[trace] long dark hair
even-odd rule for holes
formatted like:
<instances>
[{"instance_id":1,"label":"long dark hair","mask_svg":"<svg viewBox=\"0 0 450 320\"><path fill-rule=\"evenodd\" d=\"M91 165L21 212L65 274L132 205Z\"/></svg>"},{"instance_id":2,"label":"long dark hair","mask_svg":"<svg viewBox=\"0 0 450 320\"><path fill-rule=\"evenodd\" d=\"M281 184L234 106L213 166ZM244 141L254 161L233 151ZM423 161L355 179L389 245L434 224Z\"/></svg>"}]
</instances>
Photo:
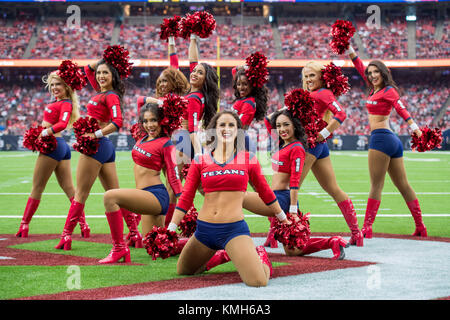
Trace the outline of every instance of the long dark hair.
<instances>
[{"instance_id":1,"label":"long dark hair","mask_svg":"<svg viewBox=\"0 0 450 320\"><path fill-rule=\"evenodd\" d=\"M155 103L146 103L145 105L141 107L139 114L138 122L142 125L144 120L144 115L147 111L152 113L157 119L158 123L160 122L164 115L163 114L163 109L159 107L159 105ZM167 136L164 132L164 130L160 130L160 137L163 136Z\"/></svg>"},{"instance_id":2,"label":"long dark hair","mask_svg":"<svg viewBox=\"0 0 450 320\"><path fill-rule=\"evenodd\" d=\"M256 111L254 117L257 121L263 120L267 112L268 108L268 90L265 84L262 88L256 87L252 87L250 83L251 91L249 96L254 97L256 105ZM234 94L237 99L242 98L239 93L237 89L237 83L240 77L243 76L247 77L244 69L239 69L236 73L233 83Z\"/></svg>"},{"instance_id":3,"label":"long dark hair","mask_svg":"<svg viewBox=\"0 0 450 320\"><path fill-rule=\"evenodd\" d=\"M112 83L113 91L117 93L119 97L120 101L120 106L122 113L123 111L123 98L125 94L125 85L123 80L121 79L119 74L117 70L113 66L109 64L103 59L101 59L98 63L95 70L95 75L97 72L97 70L100 65L105 64L108 68L110 71L112 75Z\"/></svg>"},{"instance_id":4,"label":"long dark hair","mask_svg":"<svg viewBox=\"0 0 450 320\"><path fill-rule=\"evenodd\" d=\"M220 117L225 114L231 115L236 120L238 132L238 136L235 139L234 144L236 151L240 151L245 149L245 134L243 130L243 126L241 121L236 113L229 110L224 110L215 114L209 123L206 129L206 144L211 150L211 152L214 151L217 144L216 130L217 126L217 122Z\"/></svg>"},{"instance_id":5,"label":"long dark hair","mask_svg":"<svg viewBox=\"0 0 450 320\"><path fill-rule=\"evenodd\" d=\"M203 128L207 128L210 122L214 116L217 112L219 96L218 80L218 76L216 72L213 67L206 63L199 63L204 67L205 71L205 79L201 89L205 100L205 108L203 118Z\"/></svg>"},{"instance_id":6,"label":"long dark hair","mask_svg":"<svg viewBox=\"0 0 450 320\"><path fill-rule=\"evenodd\" d=\"M379 60L374 60L369 63L369 64L365 70L365 74L367 79L368 79L368 69L371 65L375 67L379 70L381 75L383 79L384 85L385 87L390 86L394 87L397 91L398 93L400 91L397 85L393 79L390 69L381 61ZM373 91L374 89L372 84L371 81L367 81L369 82L370 91Z\"/></svg>"},{"instance_id":7,"label":"long dark hair","mask_svg":"<svg viewBox=\"0 0 450 320\"><path fill-rule=\"evenodd\" d=\"M299 119L293 116L291 112L287 109L282 109L284 110L279 110L274 113L271 118L270 121L272 128L276 129L276 121L277 119L280 115L284 115L290 119L293 124L294 128L294 135L296 139L300 141L303 145L305 149L308 148L307 136L304 128L301 123ZM280 147L284 142L283 140L280 136L278 142Z\"/></svg>"}]
</instances>

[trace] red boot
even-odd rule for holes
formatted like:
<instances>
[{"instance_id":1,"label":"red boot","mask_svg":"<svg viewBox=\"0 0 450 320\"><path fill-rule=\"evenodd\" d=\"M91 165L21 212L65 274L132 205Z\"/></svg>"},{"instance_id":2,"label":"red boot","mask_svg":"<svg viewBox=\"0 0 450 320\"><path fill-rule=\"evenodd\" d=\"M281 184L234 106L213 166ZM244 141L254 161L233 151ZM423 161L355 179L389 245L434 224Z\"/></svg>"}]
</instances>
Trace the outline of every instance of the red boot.
<instances>
[{"instance_id":1,"label":"red boot","mask_svg":"<svg viewBox=\"0 0 450 320\"><path fill-rule=\"evenodd\" d=\"M128 234L126 238L128 247L143 248L142 237L142 236L139 231L138 231L136 218L138 215L126 209L122 208L121 207L122 214L125 221L130 232Z\"/></svg>"},{"instance_id":2,"label":"red boot","mask_svg":"<svg viewBox=\"0 0 450 320\"><path fill-rule=\"evenodd\" d=\"M276 218L270 217L269 216L270 226L269 231L265 242L264 245L264 247L278 248L278 242L274 237L274 228L276 224Z\"/></svg>"},{"instance_id":3,"label":"red boot","mask_svg":"<svg viewBox=\"0 0 450 320\"><path fill-rule=\"evenodd\" d=\"M167 228L169 224L170 223L173 216L174 211L176 206L176 203L170 203L169 206L167 213L165 216L165 227Z\"/></svg>"},{"instance_id":4,"label":"red boot","mask_svg":"<svg viewBox=\"0 0 450 320\"><path fill-rule=\"evenodd\" d=\"M272 265L270 261L267 253L264 247L262 246L257 246L256 249L258 255L262 263L267 265L269 268L270 272L270 276L272 276L273 272L273 270Z\"/></svg>"},{"instance_id":5,"label":"red boot","mask_svg":"<svg viewBox=\"0 0 450 320\"><path fill-rule=\"evenodd\" d=\"M368 199L365 216L364 224L362 230L361 230L365 238L372 238L372 224L373 224L380 205L381 201L379 200L368 198Z\"/></svg>"},{"instance_id":6,"label":"red boot","mask_svg":"<svg viewBox=\"0 0 450 320\"><path fill-rule=\"evenodd\" d=\"M333 259L340 260L345 257L344 248L348 246L348 243L341 237L335 236L330 238L310 238L303 249L301 255L305 255L328 249L332 249L333 253Z\"/></svg>"},{"instance_id":7,"label":"red boot","mask_svg":"<svg viewBox=\"0 0 450 320\"><path fill-rule=\"evenodd\" d=\"M412 236L427 237L427 231L422 219L422 214L418 199L414 200L406 203L413 217L416 226L415 231Z\"/></svg>"},{"instance_id":8,"label":"red boot","mask_svg":"<svg viewBox=\"0 0 450 320\"><path fill-rule=\"evenodd\" d=\"M36 212L40 202L40 200L34 199L30 197L29 196L20 226L18 232L16 233L16 237L24 237L22 238L28 237L29 228L29 224L35 212Z\"/></svg>"},{"instance_id":9,"label":"red boot","mask_svg":"<svg viewBox=\"0 0 450 320\"><path fill-rule=\"evenodd\" d=\"M206 269L207 271L217 266L228 262L231 260L225 250L222 250L224 249L216 251L216 252L212 258L208 261L206 265Z\"/></svg>"},{"instance_id":10,"label":"red boot","mask_svg":"<svg viewBox=\"0 0 450 320\"><path fill-rule=\"evenodd\" d=\"M355 245L359 247L363 247L363 240L364 238L362 233L359 229L358 223L355 210L352 201L348 199L337 204L343 215L345 220L351 231L352 235L349 241L349 245Z\"/></svg>"},{"instance_id":11,"label":"red boot","mask_svg":"<svg viewBox=\"0 0 450 320\"><path fill-rule=\"evenodd\" d=\"M177 245L177 247L175 251L174 252L175 256L176 255L180 254L182 250L186 244L189 239L190 238L179 238Z\"/></svg>"},{"instance_id":12,"label":"red boot","mask_svg":"<svg viewBox=\"0 0 450 320\"><path fill-rule=\"evenodd\" d=\"M73 200L71 204L64 228L61 238L60 242L55 247L55 249L71 250L71 243L72 241L71 236L75 227L77 224L82 213L84 209L84 204L78 202Z\"/></svg>"},{"instance_id":13,"label":"red boot","mask_svg":"<svg viewBox=\"0 0 450 320\"><path fill-rule=\"evenodd\" d=\"M99 260L99 264L108 264L117 262L123 258L125 262L131 262L130 251L128 247L123 239L123 218L122 214L123 210L124 209L113 212L105 212L111 232L111 235L113 243L113 247L109 254L106 258Z\"/></svg>"},{"instance_id":14,"label":"red boot","mask_svg":"<svg viewBox=\"0 0 450 320\"><path fill-rule=\"evenodd\" d=\"M81 236L84 238L89 238L90 236L90 228L86 221L84 209L81 215L80 214L79 223L81 232ZM72 204L74 197L72 197L69 199Z\"/></svg>"}]
</instances>

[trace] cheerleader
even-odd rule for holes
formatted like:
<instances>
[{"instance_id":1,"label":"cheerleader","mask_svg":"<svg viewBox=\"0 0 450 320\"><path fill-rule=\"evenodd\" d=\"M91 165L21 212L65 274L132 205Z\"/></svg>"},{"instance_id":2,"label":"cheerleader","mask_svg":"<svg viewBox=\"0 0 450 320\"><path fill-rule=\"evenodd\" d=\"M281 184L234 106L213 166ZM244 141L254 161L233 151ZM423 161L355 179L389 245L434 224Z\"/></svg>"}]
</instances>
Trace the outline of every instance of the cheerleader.
<instances>
[{"instance_id":1,"label":"cheerleader","mask_svg":"<svg viewBox=\"0 0 450 320\"><path fill-rule=\"evenodd\" d=\"M303 89L308 90L315 101L314 106L316 113L326 121L328 125L319 133L316 139L318 143L315 148L309 148L306 152L305 162L300 180L300 187L311 169L322 188L334 199L343 215L346 222L351 232L351 237L349 241L351 245L363 246L363 236L359 228L355 210L352 201L344 191L338 186L329 153L329 149L325 139L335 131L342 123L346 118L346 114L343 108L337 101L332 91L326 88L322 77L324 66L317 62L311 61L306 64L302 71L302 75Z\"/></svg>"},{"instance_id":2,"label":"cheerleader","mask_svg":"<svg viewBox=\"0 0 450 320\"><path fill-rule=\"evenodd\" d=\"M198 214L196 231L190 238L182 250L177 265L177 272L182 275L195 274L204 271L207 263L217 250L225 249L244 283L249 286L266 286L272 271L271 263L263 246L255 247L248 227L244 219L242 204L249 180L253 184L259 195L266 205L270 208L272 216L276 216L281 221L288 223L285 215L266 181L256 156L246 151L243 144L239 142L238 135L242 133L242 125L237 115L230 111L221 111L211 121L207 129L207 145L211 151L197 157L192 161L181 196L168 230L174 231L192 204L199 184L202 183L205 194L203 205Z\"/></svg>"},{"instance_id":3,"label":"cheerleader","mask_svg":"<svg viewBox=\"0 0 450 320\"><path fill-rule=\"evenodd\" d=\"M274 172L272 179L272 189L282 210L291 214L297 217L298 209L298 191L300 178L305 160L305 147L307 147L307 138L303 127L298 119L294 117L290 111L286 109L282 109L273 114L270 121L265 121L269 134L274 134L272 128L276 128L278 138L274 135L274 139L279 141L278 145L278 149L272 156L272 168ZM331 249L333 253L333 259L342 260L345 256L344 248L348 243L340 237L336 236L328 238L309 238L302 249L290 249L284 245L284 250L287 255L294 256L301 256L323 250ZM257 193L253 192L247 192L244 197L243 208L257 214L267 216L271 216L271 210L261 199ZM214 256L206 265L206 269L209 270L216 266L231 261L226 251L220 250ZM275 222L268 233L274 234Z\"/></svg>"},{"instance_id":4,"label":"cheerleader","mask_svg":"<svg viewBox=\"0 0 450 320\"><path fill-rule=\"evenodd\" d=\"M56 137L57 145L55 150L49 153L40 153L36 161L33 178L32 190L27 202L19 230L16 234L17 237L28 237L29 229L29 224L40 203L41 197L48 181L54 171L58 183L71 202L72 202L75 192L72 180L71 165L71 152L69 147L62 136L62 131L71 127L73 123L79 118L79 101L76 92L76 84L85 80L80 78L75 71L79 68L74 64L69 64L72 68L73 74L65 73L58 70L51 73L43 78L46 88L55 100L45 107L43 120L41 126L45 128L41 133L39 137L53 135ZM80 214L80 223L81 233L83 237L89 237L90 231L88 224L85 221L84 210Z\"/></svg>"},{"instance_id":5,"label":"cheerleader","mask_svg":"<svg viewBox=\"0 0 450 320\"><path fill-rule=\"evenodd\" d=\"M125 93L125 87L122 78L128 77L131 67L124 69L128 64L127 54L122 54L121 59L117 59L117 54L110 55L112 51L120 51L120 47L115 46L105 49L104 58L92 66L87 65L84 69L90 83L98 93L90 99L86 107L88 117L95 119L101 129L93 133L87 133L83 135L93 139L98 139L99 146L97 153L90 155L80 154L76 175L77 185L74 199L70 207L60 242L54 247L58 249L71 250L71 236L74 228L83 210L91 189L98 176L105 191L119 188L119 185L115 162L115 150L113 144L106 136L120 129L123 123L122 110L122 100Z\"/></svg>"},{"instance_id":6,"label":"cheerleader","mask_svg":"<svg viewBox=\"0 0 450 320\"><path fill-rule=\"evenodd\" d=\"M108 190L104 195L104 204L113 242L113 247L110 253L106 258L99 261L100 264L115 263L123 258L126 262L130 262L130 251L123 239L123 222L121 209L125 208L133 212L151 216L153 224L157 226L164 226L164 216L167 212L169 204L169 194L160 179L160 172L164 166L168 181L177 198L181 193L182 186L177 173L175 159L175 148L169 136L165 134L160 124L164 117L164 111L156 104L146 104L140 109L139 121L146 133L145 137L138 139L132 151L132 158L135 163L134 170L136 189L116 189Z\"/></svg>"},{"instance_id":7,"label":"cheerleader","mask_svg":"<svg viewBox=\"0 0 450 320\"><path fill-rule=\"evenodd\" d=\"M392 181L403 197L413 217L415 224L414 236L427 237L427 230L423 222L421 209L415 192L408 182L403 159L403 147L399 138L389 128L389 116L393 108L408 123L410 128L419 138L423 134L407 110L399 95L399 90L391 75L390 71L383 62L376 60L370 62L366 69L361 60L350 45L347 52L355 67L364 80L369 89L369 94L366 105L369 115L369 124L371 132L369 143L368 159L371 185L366 210L364 224L362 231L366 238L372 238L372 228L380 203L386 172L388 172Z\"/></svg>"}]
</instances>

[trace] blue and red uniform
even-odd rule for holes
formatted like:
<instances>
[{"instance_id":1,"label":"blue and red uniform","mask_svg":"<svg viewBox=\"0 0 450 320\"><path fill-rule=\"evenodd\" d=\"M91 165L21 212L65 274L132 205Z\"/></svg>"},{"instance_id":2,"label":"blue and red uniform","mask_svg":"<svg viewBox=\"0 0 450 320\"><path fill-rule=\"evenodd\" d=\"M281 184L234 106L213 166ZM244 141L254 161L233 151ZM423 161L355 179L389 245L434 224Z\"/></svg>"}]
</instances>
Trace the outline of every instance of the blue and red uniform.
<instances>
[{"instance_id":1,"label":"blue and red uniform","mask_svg":"<svg viewBox=\"0 0 450 320\"><path fill-rule=\"evenodd\" d=\"M177 169L175 161L175 148L169 137L162 137L156 138L146 141L147 136L137 141L132 150L132 158L136 165L157 171L160 171L165 168L167 175L167 179L176 196L182 195L182 186ZM156 185L147 187L143 189L154 194L160 202L162 209L161 214L166 215L169 205L169 196L167 190L163 184Z\"/></svg>"},{"instance_id":2,"label":"blue and red uniform","mask_svg":"<svg viewBox=\"0 0 450 320\"><path fill-rule=\"evenodd\" d=\"M387 86L376 92L372 88L366 101L366 105L369 115L376 115L389 116L393 108L402 117L405 122L412 118L410 114L407 110L405 105L401 100L397 90L391 86ZM369 143L369 149L376 149L388 155L393 158L402 157L403 155L403 147L399 138L389 129L376 129L371 132ZM358 72L363 78L367 84L369 83L364 71L365 69L361 59L357 55L352 61Z\"/></svg>"},{"instance_id":3,"label":"blue and red uniform","mask_svg":"<svg viewBox=\"0 0 450 320\"><path fill-rule=\"evenodd\" d=\"M254 97L244 97L246 98L241 98L236 101L233 105L232 107L239 117L241 121L243 126L250 126L254 118L254 117L256 110L256 103Z\"/></svg>"},{"instance_id":4,"label":"blue and red uniform","mask_svg":"<svg viewBox=\"0 0 450 320\"><path fill-rule=\"evenodd\" d=\"M70 99L66 99L62 100L53 102L45 107L43 120L51 124L51 129L54 134L65 130L69 122L72 112L73 107ZM56 137L57 143L56 149L50 153L44 154L58 161L71 159L71 155L70 148L62 137Z\"/></svg>"},{"instance_id":5,"label":"blue and red uniform","mask_svg":"<svg viewBox=\"0 0 450 320\"><path fill-rule=\"evenodd\" d=\"M123 124L123 120L121 108L121 103L119 95L113 91L99 92L93 97L91 98L86 106L88 116L102 122L110 122L114 124L119 131ZM90 156L102 163L115 162L115 150L113 145L107 137L103 137L99 139L99 148L96 154ZM101 89L95 78L94 70L89 65L84 67L84 69L91 86L97 91Z\"/></svg>"}]
</instances>

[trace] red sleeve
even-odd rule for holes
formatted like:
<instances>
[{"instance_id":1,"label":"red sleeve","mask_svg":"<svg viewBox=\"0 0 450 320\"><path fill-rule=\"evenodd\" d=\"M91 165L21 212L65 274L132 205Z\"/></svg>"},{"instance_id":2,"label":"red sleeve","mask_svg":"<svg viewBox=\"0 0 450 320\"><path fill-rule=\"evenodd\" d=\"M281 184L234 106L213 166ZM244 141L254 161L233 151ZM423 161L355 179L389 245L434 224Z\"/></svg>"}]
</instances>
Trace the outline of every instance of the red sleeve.
<instances>
[{"instance_id":1,"label":"red sleeve","mask_svg":"<svg viewBox=\"0 0 450 320\"><path fill-rule=\"evenodd\" d=\"M305 151L301 143L294 143L291 148L289 155L290 167L290 189L298 189L301 175L305 160Z\"/></svg>"},{"instance_id":2,"label":"red sleeve","mask_svg":"<svg viewBox=\"0 0 450 320\"><path fill-rule=\"evenodd\" d=\"M198 125L199 123L202 110L202 102L200 97L194 94L190 95L189 94L188 100L189 104L187 109L188 115L188 129L189 133L193 133L198 131Z\"/></svg>"},{"instance_id":3,"label":"red sleeve","mask_svg":"<svg viewBox=\"0 0 450 320\"><path fill-rule=\"evenodd\" d=\"M233 67L232 70L232 75L233 79L234 79L237 72L237 67Z\"/></svg>"},{"instance_id":4,"label":"red sleeve","mask_svg":"<svg viewBox=\"0 0 450 320\"><path fill-rule=\"evenodd\" d=\"M325 89L320 92L320 93L318 97L320 99L326 104L328 109L333 113L334 117L338 122L342 124L342 122L346 119L347 115L342 107L337 101L331 90Z\"/></svg>"},{"instance_id":5,"label":"red sleeve","mask_svg":"<svg viewBox=\"0 0 450 320\"><path fill-rule=\"evenodd\" d=\"M137 101L137 113L139 117L140 110L143 105L145 105L146 96L138 96Z\"/></svg>"},{"instance_id":6,"label":"red sleeve","mask_svg":"<svg viewBox=\"0 0 450 320\"><path fill-rule=\"evenodd\" d=\"M356 56L356 57L352 59L352 61L354 65L358 72L364 80L367 85L368 83L368 81L365 74L365 69L364 65L362 61L359 57L360 56Z\"/></svg>"},{"instance_id":7,"label":"red sleeve","mask_svg":"<svg viewBox=\"0 0 450 320\"><path fill-rule=\"evenodd\" d=\"M168 181L172 189L177 197L181 195L182 189L182 185L178 173L178 169L176 165L175 148L170 138L167 143L163 147L163 153L164 161L166 168L166 172Z\"/></svg>"},{"instance_id":8,"label":"red sleeve","mask_svg":"<svg viewBox=\"0 0 450 320\"><path fill-rule=\"evenodd\" d=\"M192 206L193 202L196 192L201 180L201 156L199 160L195 159L191 162L185 184L184 185L181 197L178 200L176 208L186 213L190 208Z\"/></svg>"},{"instance_id":9,"label":"red sleeve","mask_svg":"<svg viewBox=\"0 0 450 320\"><path fill-rule=\"evenodd\" d=\"M106 104L109 110L112 123L119 129L122 127L123 123L120 100L118 95L111 93L106 96Z\"/></svg>"},{"instance_id":10,"label":"red sleeve","mask_svg":"<svg viewBox=\"0 0 450 320\"><path fill-rule=\"evenodd\" d=\"M178 57L176 53L171 53L173 54L170 54L169 58L170 64L170 66L176 69L179 69L179 61Z\"/></svg>"},{"instance_id":11,"label":"red sleeve","mask_svg":"<svg viewBox=\"0 0 450 320\"><path fill-rule=\"evenodd\" d=\"M390 103L391 103L397 112L404 120L404 121L408 121L411 117L410 113L406 110L406 107L401 100L397 91L392 87L386 88L386 92L383 98L385 99Z\"/></svg>"},{"instance_id":12,"label":"red sleeve","mask_svg":"<svg viewBox=\"0 0 450 320\"><path fill-rule=\"evenodd\" d=\"M249 178L256 191L265 204L269 205L273 203L277 200L275 194L271 189L264 175L263 175L261 167L257 158L255 154L249 154L250 159L249 162Z\"/></svg>"},{"instance_id":13,"label":"red sleeve","mask_svg":"<svg viewBox=\"0 0 450 320\"><path fill-rule=\"evenodd\" d=\"M90 67L90 65L88 65L84 67L84 71L87 77L89 82L95 91L99 91L100 89L100 87L98 83L97 82L95 75L95 70Z\"/></svg>"},{"instance_id":14,"label":"red sleeve","mask_svg":"<svg viewBox=\"0 0 450 320\"><path fill-rule=\"evenodd\" d=\"M256 110L256 105L254 101L250 100L247 100L243 103L241 112L240 119L243 125L250 125L254 118L254 117Z\"/></svg>"},{"instance_id":15,"label":"red sleeve","mask_svg":"<svg viewBox=\"0 0 450 320\"><path fill-rule=\"evenodd\" d=\"M265 125L268 131L268 133L271 137L273 139L277 141L279 141L275 139L278 139L276 132L273 131L276 129L272 128L270 121L268 117L265 117L264 120Z\"/></svg>"},{"instance_id":16,"label":"red sleeve","mask_svg":"<svg viewBox=\"0 0 450 320\"><path fill-rule=\"evenodd\" d=\"M194 68L198 65L198 62L190 62L190 72L193 72Z\"/></svg>"},{"instance_id":17,"label":"red sleeve","mask_svg":"<svg viewBox=\"0 0 450 320\"><path fill-rule=\"evenodd\" d=\"M62 103L58 122L53 125L52 128L53 133L56 133L64 130L67 126L71 116L72 110L72 103L70 102L66 101Z\"/></svg>"}]
</instances>

